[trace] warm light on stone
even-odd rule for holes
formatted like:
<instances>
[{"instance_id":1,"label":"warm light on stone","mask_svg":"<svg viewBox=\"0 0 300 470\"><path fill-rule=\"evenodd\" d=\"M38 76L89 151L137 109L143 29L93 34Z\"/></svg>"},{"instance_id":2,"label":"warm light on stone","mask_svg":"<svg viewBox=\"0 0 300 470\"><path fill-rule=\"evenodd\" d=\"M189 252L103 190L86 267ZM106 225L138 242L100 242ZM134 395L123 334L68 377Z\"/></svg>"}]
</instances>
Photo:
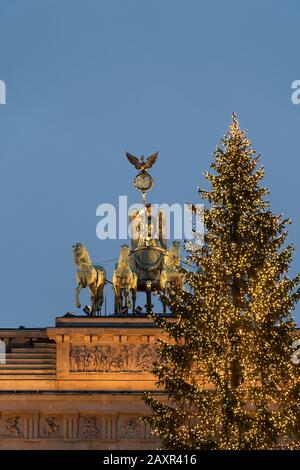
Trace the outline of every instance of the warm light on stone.
<instances>
[{"instance_id":1,"label":"warm light on stone","mask_svg":"<svg viewBox=\"0 0 300 470\"><path fill-rule=\"evenodd\" d=\"M155 449L159 445L139 418L150 412L141 399L141 395L144 390L157 391L154 378L150 372L155 354L154 349L154 340L161 334L148 318L84 317L57 317L55 327L43 329L22 329L0 330L0 337L6 344L6 364L0 366L0 449Z\"/></svg>"}]
</instances>

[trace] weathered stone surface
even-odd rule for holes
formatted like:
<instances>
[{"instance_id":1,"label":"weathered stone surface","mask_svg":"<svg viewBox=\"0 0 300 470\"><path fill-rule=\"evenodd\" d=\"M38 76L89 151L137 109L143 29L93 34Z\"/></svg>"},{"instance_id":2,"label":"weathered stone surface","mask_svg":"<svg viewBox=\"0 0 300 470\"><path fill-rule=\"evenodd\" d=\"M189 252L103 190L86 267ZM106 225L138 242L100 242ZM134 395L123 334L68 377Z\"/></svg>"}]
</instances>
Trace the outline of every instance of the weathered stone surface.
<instances>
[{"instance_id":1,"label":"weathered stone surface","mask_svg":"<svg viewBox=\"0 0 300 470\"><path fill-rule=\"evenodd\" d=\"M141 400L139 394L127 393L129 394L75 393L51 394L15 394L11 393L1 396L1 407L6 409L1 412L0 425L0 449L131 449L154 449L159 445L140 418L149 412Z\"/></svg>"},{"instance_id":2,"label":"weathered stone surface","mask_svg":"<svg viewBox=\"0 0 300 470\"><path fill-rule=\"evenodd\" d=\"M155 358L155 347L151 344L132 344L128 344L88 346L83 345L72 345L70 352L70 372L105 372L109 373L118 372L151 372Z\"/></svg>"}]
</instances>

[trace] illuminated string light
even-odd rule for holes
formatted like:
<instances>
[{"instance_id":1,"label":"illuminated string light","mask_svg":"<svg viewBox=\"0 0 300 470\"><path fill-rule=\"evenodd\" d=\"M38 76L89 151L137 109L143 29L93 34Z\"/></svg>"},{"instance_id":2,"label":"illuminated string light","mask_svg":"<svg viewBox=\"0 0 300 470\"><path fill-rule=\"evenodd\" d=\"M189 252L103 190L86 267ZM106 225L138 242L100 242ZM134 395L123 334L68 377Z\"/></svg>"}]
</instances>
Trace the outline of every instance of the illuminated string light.
<instances>
[{"instance_id":1,"label":"illuminated string light","mask_svg":"<svg viewBox=\"0 0 300 470\"><path fill-rule=\"evenodd\" d=\"M264 167L257 167L259 157L255 153L244 131L240 130L235 113L228 131L215 151L212 172L205 172L205 178L211 185L211 190L199 190L202 197L210 203L210 208L205 210L205 245L190 253L189 261L199 269L195 272L185 271L189 289L174 292L168 300L169 310L177 316L173 322L154 316L154 320L167 337L158 343L158 359L153 371L157 379L157 385L166 393L168 400L164 401L146 393L144 399L154 413L145 419L154 434L160 438L163 447L169 449L259 449L300 448L300 368L291 361L291 345L296 333L294 318L292 312L300 296L299 275L292 279L287 276L292 257L293 247L284 245L287 236L286 225L291 222L273 214L265 197L270 192L259 185L264 175Z\"/></svg>"}]
</instances>

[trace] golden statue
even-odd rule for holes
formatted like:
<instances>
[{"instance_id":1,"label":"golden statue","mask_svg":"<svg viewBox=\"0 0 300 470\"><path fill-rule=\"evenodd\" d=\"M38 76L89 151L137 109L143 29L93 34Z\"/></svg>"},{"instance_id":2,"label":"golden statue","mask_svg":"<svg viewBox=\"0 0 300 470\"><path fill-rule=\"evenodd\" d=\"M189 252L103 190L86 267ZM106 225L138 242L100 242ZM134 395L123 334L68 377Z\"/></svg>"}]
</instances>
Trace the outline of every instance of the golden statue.
<instances>
[{"instance_id":1,"label":"golden statue","mask_svg":"<svg viewBox=\"0 0 300 470\"><path fill-rule=\"evenodd\" d=\"M143 205L141 209L134 209L130 212L131 250L127 244L121 246L118 262L114 269L112 282L106 279L106 273L103 267L93 264L86 247L80 243L76 243L73 247L74 262L78 267L76 275L77 279L76 294L76 307L81 308L79 296L81 289L86 288L90 291L92 304L88 312L84 309L85 313L92 315L100 314L104 298L104 287L107 282L113 285L115 301L115 314L127 314L131 306L134 315L137 291L146 292L146 303L145 307L148 314L152 312L151 295L161 292L165 297L169 296L172 288L183 288L184 276L180 269L180 242L173 242L169 251L167 249L166 212L161 208L154 214L155 205L146 204L146 195L153 185L153 179L147 171L155 164L159 152L155 152L146 159L142 155L140 159L126 152L127 159L139 172L134 180L135 187L142 193ZM166 314L166 305L164 301L163 308Z\"/></svg>"},{"instance_id":2,"label":"golden statue","mask_svg":"<svg viewBox=\"0 0 300 470\"><path fill-rule=\"evenodd\" d=\"M76 302L77 308L81 307L79 298L79 294L82 288L88 288L90 292L92 304L91 311L91 315L96 315L100 313L103 302L103 292L106 281L106 273L103 267L99 266L94 266L89 255L87 248L82 243L77 243L73 246L74 262L79 268L76 274L77 279L76 296Z\"/></svg>"},{"instance_id":3,"label":"golden statue","mask_svg":"<svg viewBox=\"0 0 300 470\"><path fill-rule=\"evenodd\" d=\"M135 309L135 305L137 289L137 274L131 270L129 255L131 252L127 244L122 245L120 250L120 254L117 266L113 273L113 284L115 295L115 313L121 313L124 308L128 313L128 309L132 307L134 313ZM130 299L130 291L132 294L132 305Z\"/></svg>"},{"instance_id":4,"label":"golden statue","mask_svg":"<svg viewBox=\"0 0 300 470\"><path fill-rule=\"evenodd\" d=\"M137 170L144 171L151 168L155 162L157 158L158 154L158 152L155 153L148 157L146 161L144 159L144 155L141 156L140 160L136 157L127 152L126 151L126 155L130 163L134 165Z\"/></svg>"},{"instance_id":5,"label":"golden statue","mask_svg":"<svg viewBox=\"0 0 300 470\"><path fill-rule=\"evenodd\" d=\"M151 292L163 292L167 297L172 287L183 288L184 277L180 270L180 243L174 241L169 252L167 250L166 215L163 209L159 209L155 215L152 204L146 204L146 195L153 185L153 180L147 170L151 168L156 161L159 152L150 155L145 161L144 156L139 159L128 153L125 153L129 161L139 172L134 181L134 186L142 193L143 201L143 207L140 209L133 209L130 213L130 219L131 239L132 249L130 253L130 261L132 269L137 275L137 289L146 293L147 299L145 306L147 313L151 313L152 309L151 296ZM164 313L166 313L166 306L164 302Z\"/></svg>"},{"instance_id":6,"label":"golden statue","mask_svg":"<svg viewBox=\"0 0 300 470\"><path fill-rule=\"evenodd\" d=\"M149 173L146 170L151 168L155 162L158 156L158 152L154 153L145 160L143 154L140 159L134 156L127 152L126 153L127 158L132 165L139 171L138 175L134 178L134 185L142 194L143 202L146 206L146 193L153 188L153 179Z\"/></svg>"},{"instance_id":7,"label":"golden statue","mask_svg":"<svg viewBox=\"0 0 300 470\"><path fill-rule=\"evenodd\" d=\"M167 246L166 235L166 219L164 211L160 208L157 212L157 214L153 214L153 208L152 204L148 204L140 209L133 209L130 213L130 225L132 249L133 250L144 247L156 246L166 250Z\"/></svg>"},{"instance_id":8,"label":"golden statue","mask_svg":"<svg viewBox=\"0 0 300 470\"><path fill-rule=\"evenodd\" d=\"M180 242L176 241L173 241L170 249L167 253L164 258L164 266L160 278L160 286L161 290L165 296L169 295L171 289L174 288L182 289L184 282L184 275L180 271L181 260L180 247ZM166 306L164 303L164 313L166 313Z\"/></svg>"}]
</instances>

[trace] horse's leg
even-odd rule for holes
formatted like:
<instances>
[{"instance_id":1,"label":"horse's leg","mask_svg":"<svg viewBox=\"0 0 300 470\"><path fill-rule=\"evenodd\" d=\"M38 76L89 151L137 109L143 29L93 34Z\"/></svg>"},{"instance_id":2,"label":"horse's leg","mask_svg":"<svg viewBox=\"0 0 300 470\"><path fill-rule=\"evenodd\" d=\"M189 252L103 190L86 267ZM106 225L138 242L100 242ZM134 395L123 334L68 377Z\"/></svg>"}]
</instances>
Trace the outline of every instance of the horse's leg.
<instances>
[{"instance_id":1,"label":"horse's leg","mask_svg":"<svg viewBox=\"0 0 300 470\"><path fill-rule=\"evenodd\" d=\"M91 295L92 307L91 305L92 310L91 312L91 316L95 316L97 315L98 305L98 295L97 288L96 284L94 284L89 286L89 290Z\"/></svg>"},{"instance_id":2,"label":"horse's leg","mask_svg":"<svg viewBox=\"0 0 300 470\"><path fill-rule=\"evenodd\" d=\"M117 298L118 304L118 311L119 315L121 313L122 305L122 289L119 285L118 290L118 294Z\"/></svg>"},{"instance_id":3,"label":"horse's leg","mask_svg":"<svg viewBox=\"0 0 300 470\"><path fill-rule=\"evenodd\" d=\"M152 306L151 289L151 281L148 285L148 281L147 280L146 287L146 306L145 304L147 314L151 314L152 312Z\"/></svg>"},{"instance_id":4,"label":"horse's leg","mask_svg":"<svg viewBox=\"0 0 300 470\"><path fill-rule=\"evenodd\" d=\"M104 284L100 284L100 286L98 288L97 297L98 303L98 307L97 311L98 315L101 315L101 311L103 303L104 297L103 293L104 291Z\"/></svg>"},{"instance_id":5,"label":"horse's leg","mask_svg":"<svg viewBox=\"0 0 300 470\"><path fill-rule=\"evenodd\" d=\"M166 294L166 281L164 273L162 273L160 280L160 291L163 296L167 295ZM167 313L166 312L166 304L165 299L161 299L161 302L163 310L163 314Z\"/></svg>"},{"instance_id":6,"label":"horse's leg","mask_svg":"<svg viewBox=\"0 0 300 470\"><path fill-rule=\"evenodd\" d=\"M118 302L116 288L114 285L114 313L117 314L118 312Z\"/></svg>"},{"instance_id":7,"label":"horse's leg","mask_svg":"<svg viewBox=\"0 0 300 470\"><path fill-rule=\"evenodd\" d=\"M94 301L94 316L98 316L99 312L101 311L101 307L99 295L99 288L95 288Z\"/></svg>"},{"instance_id":8,"label":"horse's leg","mask_svg":"<svg viewBox=\"0 0 300 470\"><path fill-rule=\"evenodd\" d=\"M80 309L81 305L79 297L79 294L82 288L81 284L79 281L78 284L75 290L76 290L76 305L78 309L79 307Z\"/></svg>"},{"instance_id":9,"label":"horse's leg","mask_svg":"<svg viewBox=\"0 0 300 470\"><path fill-rule=\"evenodd\" d=\"M132 288L131 290L132 296L132 311L133 315L135 313L136 297L136 288Z\"/></svg>"},{"instance_id":10,"label":"horse's leg","mask_svg":"<svg viewBox=\"0 0 300 470\"><path fill-rule=\"evenodd\" d=\"M130 299L130 294L131 288L129 282L127 285L126 283L125 296L126 296L125 299L126 308L128 309L132 307L132 305Z\"/></svg>"},{"instance_id":11,"label":"horse's leg","mask_svg":"<svg viewBox=\"0 0 300 470\"><path fill-rule=\"evenodd\" d=\"M95 284L94 284L91 289L92 293L92 302L93 300L92 307L92 314L93 316L97 316L97 315L99 308L98 288L99 287Z\"/></svg>"},{"instance_id":12,"label":"horse's leg","mask_svg":"<svg viewBox=\"0 0 300 470\"><path fill-rule=\"evenodd\" d=\"M117 281L116 271L114 269L112 282L114 297L114 313L117 314L118 314L118 294L117 289L118 291L117 284L118 284Z\"/></svg>"},{"instance_id":13,"label":"horse's leg","mask_svg":"<svg viewBox=\"0 0 300 470\"><path fill-rule=\"evenodd\" d=\"M121 291L120 298L120 313L124 313L124 308L127 307L126 289L126 287L122 287L121 289L120 287L120 293Z\"/></svg>"},{"instance_id":14,"label":"horse's leg","mask_svg":"<svg viewBox=\"0 0 300 470\"><path fill-rule=\"evenodd\" d=\"M168 297L170 289L170 281L166 280L165 286L164 295L163 310L164 315L166 315L167 305L167 303L166 298Z\"/></svg>"},{"instance_id":15,"label":"horse's leg","mask_svg":"<svg viewBox=\"0 0 300 470\"><path fill-rule=\"evenodd\" d=\"M166 299L167 291L166 287L163 293L164 297L164 298L162 302L163 308L163 314L166 315L166 310L167 306Z\"/></svg>"},{"instance_id":16,"label":"horse's leg","mask_svg":"<svg viewBox=\"0 0 300 470\"><path fill-rule=\"evenodd\" d=\"M118 314L120 313L120 295L121 295L119 287L115 286L114 287L114 291L115 309L115 313Z\"/></svg>"},{"instance_id":17,"label":"horse's leg","mask_svg":"<svg viewBox=\"0 0 300 470\"><path fill-rule=\"evenodd\" d=\"M166 276L161 277L160 288L163 295L163 299L161 301L163 309L163 314L166 315L166 309L167 305L166 301L167 291L167 286L168 282Z\"/></svg>"},{"instance_id":18,"label":"horse's leg","mask_svg":"<svg viewBox=\"0 0 300 470\"><path fill-rule=\"evenodd\" d=\"M122 305L122 288L120 287L118 287L118 294L117 298L118 304L118 311L119 315L121 313Z\"/></svg>"}]
</instances>

